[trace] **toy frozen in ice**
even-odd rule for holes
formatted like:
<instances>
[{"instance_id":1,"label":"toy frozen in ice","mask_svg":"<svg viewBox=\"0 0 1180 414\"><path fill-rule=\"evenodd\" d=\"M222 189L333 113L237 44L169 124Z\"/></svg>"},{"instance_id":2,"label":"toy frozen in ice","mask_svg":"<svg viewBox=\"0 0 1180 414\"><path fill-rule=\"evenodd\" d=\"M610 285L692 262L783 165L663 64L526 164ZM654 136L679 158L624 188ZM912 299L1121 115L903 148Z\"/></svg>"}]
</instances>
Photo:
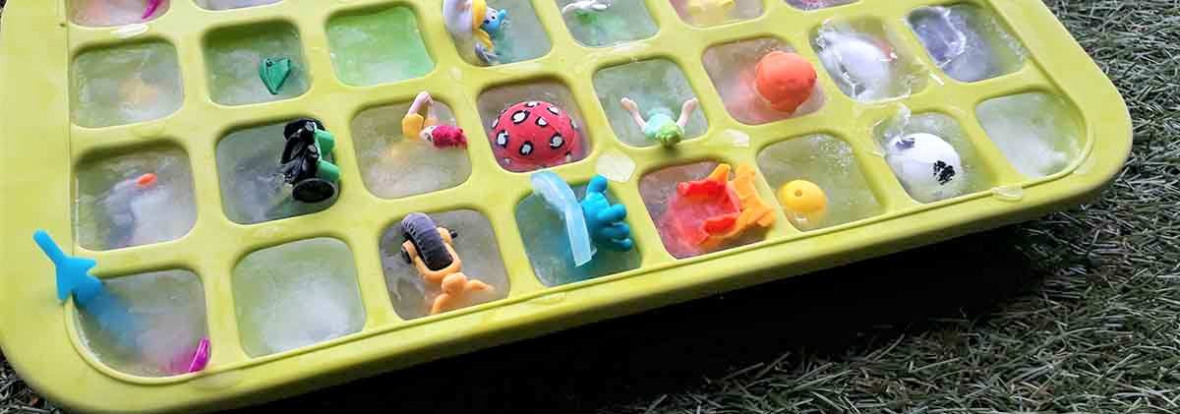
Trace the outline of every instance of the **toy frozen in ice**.
<instances>
[{"instance_id":1,"label":"toy frozen in ice","mask_svg":"<svg viewBox=\"0 0 1180 414\"><path fill-rule=\"evenodd\" d=\"M433 300L430 311L432 315L459 308L466 302L471 294L478 292L489 292L493 290L492 286L478 280L469 279L462 271L462 262L454 248L453 243L454 238L458 237L458 233L436 225L430 217L421 213L412 213L402 220L401 229L405 240L401 247L404 260L413 265L423 279L429 284L439 288L441 292Z\"/></svg>"},{"instance_id":2,"label":"toy frozen in ice","mask_svg":"<svg viewBox=\"0 0 1180 414\"><path fill-rule=\"evenodd\" d=\"M824 65L850 97L861 100L876 100L888 98L896 75L892 65L896 58L888 46L869 38L862 34L836 28L825 28L820 31L817 42L820 49L819 56Z\"/></svg>"},{"instance_id":3,"label":"toy frozen in ice","mask_svg":"<svg viewBox=\"0 0 1180 414\"><path fill-rule=\"evenodd\" d=\"M756 172L750 165L739 165L732 180L728 179L732 168L727 164L720 164L706 179L679 183L669 202L661 224L681 246L684 250L700 252L712 251L738 238L748 231L758 228L768 228L777 220L774 211L758 194L755 185Z\"/></svg>"},{"instance_id":4,"label":"toy frozen in ice","mask_svg":"<svg viewBox=\"0 0 1180 414\"><path fill-rule=\"evenodd\" d=\"M73 257L65 254L47 232L39 230L34 233L34 240L43 252L54 263L56 275L57 298L62 304L72 297L76 306L96 319L101 328L112 335L124 347L132 349L135 345L135 323L125 305L116 297L108 292L101 280L90 275L90 271L97 263L93 259Z\"/></svg>"},{"instance_id":5,"label":"toy frozen in ice","mask_svg":"<svg viewBox=\"0 0 1180 414\"><path fill-rule=\"evenodd\" d=\"M424 91L419 94L411 105L407 114L403 117L402 124L403 137L408 138L417 137L437 148L467 147L467 139L462 129L452 125L440 124L434 109L434 102L432 97L429 93Z\"/></svg>"},{"instance_id":6,"label":"toy frozen in ice","mask_svg":"<svg viewBox=\"0 0 1180 414\"><path fill-rule=\"evenodd\" d=\"M553 104L542 101L528 101L515 104L500 113L491 125L493 152L497 159L504 168L514 172L524 172L561 165L569 162L581 153L583 145L582 138L577 125L568 112Z\"/></svg>"},{"instance_id":7,"label":"toy frozen in ice","mask_svg":"<svg viewBox=\"0 0 1180 414\"><path fill-rule=\"evenodd\" d=\"M692 22L699 25L713 25L721 23L725 21L736 6L736 0L687 0L685 7Z\"/></svg>"},{"instance_id":8,"label":"toy frozen in ice","mask_svg":"<svg viewBox=\"0 0 1180 414\"><path fill-rule=\"evenodd\" d=\"M338 167L330 161L335 144L335 137L325 130L323 125L317 120L307 118L294 121L286 125L284 132L287 141L280 161L282 174L285 182L292 187L292 195L295 200L307 203L318 203L329 199L336 195L340 172Z\"/></svg>"},{"instance_id":9,"label":"toy frozen in ice","mask_svg":"<svg viewBox=\"0 0 1180 414\"><path fill-rule=\"evenodd\" d=\"M141 17L142 19L146 20L156 13L159 8L162 4L164 0L148 0L144 11Z\"/></svg>"},{"instance_id":10,"label":"toy frozen in ice","mask_svg":"<svg viewBox=\"0 0 1180 414\"><path fill-rule=\"evenodd\" d=\"M587 185L586 192L581 203L581 208L584 214L588 230L596 245L609 249L621 251L630 251L634 246L630 228L625 221L627 214L626 208L621 204L612 204L606 195L608 180L600 175L595 175Z\"/></svg>"},{"instance_id":11,"label":"toy frozen in ice","mask_svg":"<svg viewBox=\"0 0 1180 414\"><path fill-rule=\"evenodd\" d=\"M151 200L143 198L155 189L157 182L157 176L153 173L147 173L134 178L121 181L113 186L100 201L109 218L111 224L107 242L109 246L117 248L139 244L137 234L140 229L140 220L142 215L149 214L144 207L146 202L150 204Z\"/></svg>"},{"instance_id":12,"label":"toy frozen in ice","mask_svg":"<svg viewBox=\"0 0 1180 414\"><path fill-rule=\"evenodd\" d=\"M786 211L789 221L800 230L809 230L821 227L827 215L828 198L822 188L810 181L804 180L794 180L784 185L778 193L778 197Z\"/></svg>"},{"instance_id":13,"label":"toy frozen in ice","mask_svg":"<svg viewBox=\"0 0 1180 414\"><path fill-rule=\"evenodd\" d=\"M817 74L812 64L798 54L780 51L775 51L765 54L755 68L754 89L761 101L774 110L789 114L795 114L796 110L811 98L815 89L817 80Z\"/></svg>"},{"instance_id":14,"label":"toy frozen in ice","mask_svg":"<svg viewBox=\"0 0 1180 414\"><path fill-rule=\"evenodd\" d=\"M596 249L592 242L584 212L572 189L567 183L554 173L550 171L541 171L533 174L530 178L534 190L534 194L543 199L550 209L561 216L573 257L575 266L582 266L591 261L596 253Z\"/></svg>"},{"instance_id":15,"label":"toy frozen in ice","mask_svg":"<svg viewBox=\"0 0 1180 414\"><path fill-rule=\"evenodd\" d=\"M622 98L620 102L623 108L630 112L635 122L640 128L648 140L657 142L664 146L669 147L679 143L685 138L685 129L693 112L699 106L699 102L695 97L684 102L678 118L674 118L671 110L663 107L654 108L650 110L646 119L642 115L636 102L628 98Z\"/></svg>"},{"instance_id":16,"label":"toy frozen in ice","mask_svg":"<svg viewBox=\"0 0 1180 414\"><path fill-rule=\"evenodd\" d=\"M963 193L967 184L961 159L956 149L940 137L929 133L913 133L892 137L885 145L886 160L909 194L919 202L932 202L955 197Z\"/></svg>"},{"instance_id":17,"label":"toy frozen in ice","mask_svg":"<svg viewBox=\"0 0 1180 414\"><path fill-rule=\"evenodd\" d=\"M291 59L287 58L264 58L260 64L259 75L261 80L269 92L273 95L278 95L283 86L293 70L293 63Z\"/></svg>"},{"instance_id":18,"label":"toy frozen in ice","mask_svg":"<svg viewBox=\"0 0 1180 414\"><path fill-rule=\"evenodd\" d=\"M498 58L496 54L492 34L486 29L491 28L493 32L498 32L506 16L499 11L489 8L485 0L443 0L443 12L445 25L460 51L470 61L478 61L489 65L497 63Z\"/></svg>"}]
</instances>

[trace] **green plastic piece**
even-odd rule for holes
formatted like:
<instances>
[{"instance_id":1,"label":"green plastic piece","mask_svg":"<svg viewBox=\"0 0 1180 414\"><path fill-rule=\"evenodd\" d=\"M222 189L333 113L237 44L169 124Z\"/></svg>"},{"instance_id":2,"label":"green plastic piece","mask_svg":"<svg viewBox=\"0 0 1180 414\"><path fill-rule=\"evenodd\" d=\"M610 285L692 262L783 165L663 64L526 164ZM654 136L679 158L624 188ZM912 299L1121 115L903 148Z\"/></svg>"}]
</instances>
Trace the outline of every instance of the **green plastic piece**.
<instances>
[{"instance_id":1,"label":"green plastic piece","mask_svg":"<svg viewBox=\"0 0 1180 414\"><path fill-rule=\"evenodd\" d=\"M267 58L262 61L259 71L260 77L263 83L272 95L277 95L285 82L289 77L293 69L293 64L290 58Z\"/></svg>"},{"instance_id":2,"label":"green plastic piece","mask_svg":"<svg viewBox=\"0 0 1180 414\"><path fill-rule=\"evenodd\" d=\"M339 167L324 159L327 155L331 154L335 146L335 136L328 131L320 129L316 129L315 133L315 144L319 152L322 156L317 165L317 177L334 183L338 182L340 177L340 171Z\"/></svg>"}]
</instances>

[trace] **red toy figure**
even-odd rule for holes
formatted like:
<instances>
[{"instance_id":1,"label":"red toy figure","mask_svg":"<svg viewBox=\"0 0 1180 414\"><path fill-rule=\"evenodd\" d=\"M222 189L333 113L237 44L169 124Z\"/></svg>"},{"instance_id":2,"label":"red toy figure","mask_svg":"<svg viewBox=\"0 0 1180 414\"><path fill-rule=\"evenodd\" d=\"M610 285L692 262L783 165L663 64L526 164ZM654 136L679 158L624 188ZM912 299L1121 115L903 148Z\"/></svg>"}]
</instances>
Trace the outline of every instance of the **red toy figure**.
<instances>
[{"instance_id":1,"label":"red toy figure","mask_svg":"<svg viewBox=\"0 0 1180 414\"><path fill-rule=\"evenodd\" d=\"M581 155L583 144L577 125L567 112L555 105L541 101L528 101L515 104L503 111L491 124L493 151L498 161L505 169L515 172L525 172L564 164Z\"/></svg>"}]
</instances>

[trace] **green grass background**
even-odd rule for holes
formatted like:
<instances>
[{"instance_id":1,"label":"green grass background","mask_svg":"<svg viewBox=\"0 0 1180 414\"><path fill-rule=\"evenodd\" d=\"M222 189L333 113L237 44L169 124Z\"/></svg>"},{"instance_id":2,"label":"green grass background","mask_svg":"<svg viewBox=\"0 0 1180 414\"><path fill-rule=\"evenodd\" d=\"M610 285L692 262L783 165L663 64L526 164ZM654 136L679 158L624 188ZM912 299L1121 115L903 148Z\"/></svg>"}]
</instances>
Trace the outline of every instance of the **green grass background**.
<instances>
[{"instance_id":1,"label":"green grass background","mask_svg":"<svg viewBox=\"0 0 1180 414\"><path fill-rule=\"evenodd\" d=\"M305 412L572 413L948 413L1053 412L1180 413L1180 144L1180 0L1046 0L1053 10L1117 85L1130 106L1135 126L1135 146L1129 163L1100 201L1034 222L969 236L934 246L577 329L409 369L245 410ZM0 414L60 411L27 388L0 357Z\"/></svg>"}]
</instances>

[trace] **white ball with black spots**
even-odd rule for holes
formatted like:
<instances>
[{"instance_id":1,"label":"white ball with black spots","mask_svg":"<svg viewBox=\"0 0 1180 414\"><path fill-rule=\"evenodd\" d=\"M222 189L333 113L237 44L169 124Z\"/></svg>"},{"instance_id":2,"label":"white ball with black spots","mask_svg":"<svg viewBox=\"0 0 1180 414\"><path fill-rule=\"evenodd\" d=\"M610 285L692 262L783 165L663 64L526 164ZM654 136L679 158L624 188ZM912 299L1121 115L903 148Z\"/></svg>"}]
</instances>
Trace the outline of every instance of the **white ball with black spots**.
<instances>
[{"instance_id":1,"label":"white ball with black spots","mask_svg":"<svg viewBox=\"0 0 1180 414\"><path fill-rule=\"evenodd\" d=\"M916 133L892 138L886 145L886 160L908 193L917 201L927 203L952 198L963 194L966 189L967 179L960 156L954 147L938 136L927 133Z\"/></svg>"}]
</instances>

